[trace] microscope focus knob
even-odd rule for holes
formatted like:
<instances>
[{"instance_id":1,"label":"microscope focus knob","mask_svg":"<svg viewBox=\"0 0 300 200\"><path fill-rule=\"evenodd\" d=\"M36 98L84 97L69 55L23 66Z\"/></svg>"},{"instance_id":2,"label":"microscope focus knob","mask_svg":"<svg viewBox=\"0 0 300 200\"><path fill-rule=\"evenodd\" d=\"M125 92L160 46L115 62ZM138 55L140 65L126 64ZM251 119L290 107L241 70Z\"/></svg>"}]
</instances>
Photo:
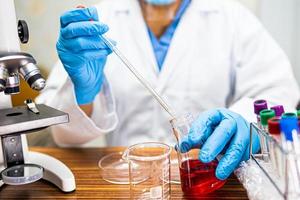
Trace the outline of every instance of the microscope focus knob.
<instances>
[{"instance_id":1,"label":"microscope focus knob","mask_svg":"<svg viewBox=\"0 0 300 200\"><path fill-rule=\"evenodd\" d=\"M23 20L19 20L18 23L18 35L21 42L22 43L24 44L28 42L29 40L29 31L27 23Z\"/></svg>"}]
</instances>

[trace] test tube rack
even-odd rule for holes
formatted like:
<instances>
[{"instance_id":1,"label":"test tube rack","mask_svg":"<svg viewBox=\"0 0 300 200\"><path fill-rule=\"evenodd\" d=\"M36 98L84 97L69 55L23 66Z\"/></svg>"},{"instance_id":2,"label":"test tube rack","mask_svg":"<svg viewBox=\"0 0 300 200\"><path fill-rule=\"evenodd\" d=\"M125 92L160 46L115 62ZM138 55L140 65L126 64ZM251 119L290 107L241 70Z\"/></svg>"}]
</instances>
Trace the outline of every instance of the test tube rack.
<instances>
[{"instance_id":1,"label":"test tube rack","mask_svg":"<svg viewBox=\"0 0 300 200\"><path fill-rule=\"evenodd\" d=\"M296 185L292 183L299 175L300 171L297 171L298 174L293 174L289 167L290 167L289 161L290 157L300 161L300 157L293 152L286 151L282 144L267 132L258 127L256 123L250 123L250 149L249 147L250 154L250 158L257 164L259 168L271 183L272 186L278 191L282 198L287 200L292 199L300 199L300 185ZM253 142L254 134L258 134L259 138L262 139L266 142L268 151L264 154L260 153L252 153ZM297 180L299 184L299 179Z\"/></svg>"}]
</instances>

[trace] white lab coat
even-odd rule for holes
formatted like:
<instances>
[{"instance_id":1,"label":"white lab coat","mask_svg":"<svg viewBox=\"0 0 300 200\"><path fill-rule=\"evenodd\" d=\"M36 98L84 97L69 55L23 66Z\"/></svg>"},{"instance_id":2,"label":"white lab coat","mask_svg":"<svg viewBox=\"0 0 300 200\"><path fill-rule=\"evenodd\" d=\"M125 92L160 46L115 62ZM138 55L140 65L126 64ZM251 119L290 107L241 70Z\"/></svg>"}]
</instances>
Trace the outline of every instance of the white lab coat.
<instances>
[{"instance_id":1,"label":"white lab coat","mask_svg":"<svg viewBox=\"0 0 300 200\"><path fill-rule=\"evenodd\" d=\"M180 114L191 112L196 114L208 109L226 107L240 114L250 121L253 116L253 100L263 98L274 104L281 104L291 108L295 107L299 96L299 91L288 60L284 53L259 22L249 11L236 2L220 0L193 0L180 22L176 31L161 71L159 71L143 17L137 0L104 0L97 6L101 21L109 25L110 29L108 36L116 41L120 49L173 108ZM68 124L57 126L52 129L55 141L61 146L76 146L80 145L91 146L89 142L94 141L93 146L101 144L97 139L106 134L107 144L112 146L125 145L148 141L158 141L173 144L174 140L168 120L168 116L151 96L120 62L115 55L110 55L105 70L107 81L95 101L93 114L90 119L80 110L75 101L72 83L65 73L61 64L57 64L48 81L46 90L39 98L39 102L44 102L69 113L72 121Z\"/></svg>"}]
</instances>

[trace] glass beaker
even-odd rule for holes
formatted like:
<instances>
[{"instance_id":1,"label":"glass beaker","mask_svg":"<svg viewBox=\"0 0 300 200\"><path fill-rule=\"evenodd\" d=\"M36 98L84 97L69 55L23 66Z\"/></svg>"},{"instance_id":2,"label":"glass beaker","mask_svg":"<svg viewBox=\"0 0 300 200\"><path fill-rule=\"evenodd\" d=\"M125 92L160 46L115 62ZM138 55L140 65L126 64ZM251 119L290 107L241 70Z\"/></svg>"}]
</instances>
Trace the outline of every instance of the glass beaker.
<instances>
[{"instance_id":1,"label":"glass beaker","mask_svg":"<svg viewBox=\"0 0 300 200\"><path fill-rule=\"evenodd\" d=\"M193 149L186 153L182 153L179 149L177 150L179 166L180 170L180 175L182 191L186 194L191 195L202 195L210 193L220 188L224 185L226 181L217 179L215 175L215 171L218 164L218 160L217 159L209 163L204 163L199 160L200 147L196 149ZM187 138L192 124L194 120L193 116L189 113L188 115L178 118L171 120L173 130L178 142L178 148L183 140Z\"/></svg>"},{"instance_id":2,"label":"glass beaker","mask_svg":"<svg viewBox=\"0 0 300 200\"><path fill-rule=\"evenodd\" d=\"M171 147L165 144L159 143L154 143L143 143L134 145L129 147L124 153L123 158L128 162L129 166L130 195L131 199L159 200L163 200L170 199L170 159Z\"/></svg>"}]
</instances>

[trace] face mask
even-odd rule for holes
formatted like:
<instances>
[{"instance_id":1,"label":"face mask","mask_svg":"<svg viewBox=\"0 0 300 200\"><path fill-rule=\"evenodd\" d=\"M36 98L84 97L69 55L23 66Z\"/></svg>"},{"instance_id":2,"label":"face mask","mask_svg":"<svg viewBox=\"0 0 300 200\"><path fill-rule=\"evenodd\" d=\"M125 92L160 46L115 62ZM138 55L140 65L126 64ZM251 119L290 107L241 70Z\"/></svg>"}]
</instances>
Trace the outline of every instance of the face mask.
<instances>
[{"instance_id":1,"label":"face mask","mask_svg":"<svg viewBox=\"0 0 300 200\"><path fill-rule=\"evenodd\" d=\"M177 0L145 0L147 3L155 5L168 5L175 2Z\"/></svg>"}]
</instances>

